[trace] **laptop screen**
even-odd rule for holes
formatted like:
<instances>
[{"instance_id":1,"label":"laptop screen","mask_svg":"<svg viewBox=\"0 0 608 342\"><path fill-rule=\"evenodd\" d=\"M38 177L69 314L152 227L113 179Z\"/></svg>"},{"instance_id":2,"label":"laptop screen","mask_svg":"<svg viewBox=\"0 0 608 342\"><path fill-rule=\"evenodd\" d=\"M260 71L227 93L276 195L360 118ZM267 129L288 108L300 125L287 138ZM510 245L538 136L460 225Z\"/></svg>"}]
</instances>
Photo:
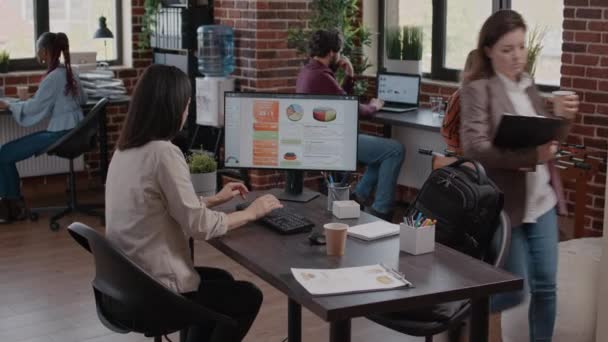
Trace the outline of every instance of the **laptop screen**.
<instances>
[{"instance_id":1,"label":"laptop screen","mask_svg":"<svg viewBox=\"0 0 608 342\"><path fill-rule=\"evenodd\" d=\"M388 103L406 104L413 105L418 105L419 90L420 84L420 76L416 75L396 74L379 73L377 80L377 88L378 98Z\"/></svg>"}]
</instances>

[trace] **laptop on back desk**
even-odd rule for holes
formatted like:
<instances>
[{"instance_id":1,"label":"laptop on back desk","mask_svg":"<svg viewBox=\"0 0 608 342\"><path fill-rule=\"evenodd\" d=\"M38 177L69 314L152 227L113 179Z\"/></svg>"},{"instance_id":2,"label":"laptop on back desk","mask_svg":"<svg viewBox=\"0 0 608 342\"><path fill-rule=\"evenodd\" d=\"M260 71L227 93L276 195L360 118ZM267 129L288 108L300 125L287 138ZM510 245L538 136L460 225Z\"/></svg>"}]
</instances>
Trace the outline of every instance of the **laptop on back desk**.
<instances>
[{"instance_id":1,"label":"laptop on back desk","mask_svg":"<svg viewBox=\"0 0 608 342\"><path fill-rule=\"evenodd\" d=\"M419 95L421 79L420 75L383 72L377 74L377 98L383 100L385 104L381 111L400 113L411 111L418 109L419 103Z\"/></svg>"}]
</instances>

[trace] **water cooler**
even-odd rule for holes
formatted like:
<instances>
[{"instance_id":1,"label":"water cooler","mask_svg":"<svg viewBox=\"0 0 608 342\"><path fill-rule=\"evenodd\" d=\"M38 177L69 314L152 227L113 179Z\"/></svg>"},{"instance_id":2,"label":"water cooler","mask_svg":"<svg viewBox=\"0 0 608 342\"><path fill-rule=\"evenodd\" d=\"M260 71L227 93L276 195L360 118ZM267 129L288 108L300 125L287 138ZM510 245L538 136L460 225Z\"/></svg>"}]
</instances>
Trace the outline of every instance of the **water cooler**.
<instances>
[{"instance_id":1,"label":"water cooler","mask_svg":"<svg viewBox=\"0 0 608 342\"><path fill-rule=\"evenodd\" d=\"M220 25L202 25L197 30L197 47L198 71L205 77L196 77L196 125L216 127L223 127L224 121L224 93L227 91L233 91L235 86L234 78L229 75L234 71L234 33L231 27Z\"/></svg>"}]
</instances>

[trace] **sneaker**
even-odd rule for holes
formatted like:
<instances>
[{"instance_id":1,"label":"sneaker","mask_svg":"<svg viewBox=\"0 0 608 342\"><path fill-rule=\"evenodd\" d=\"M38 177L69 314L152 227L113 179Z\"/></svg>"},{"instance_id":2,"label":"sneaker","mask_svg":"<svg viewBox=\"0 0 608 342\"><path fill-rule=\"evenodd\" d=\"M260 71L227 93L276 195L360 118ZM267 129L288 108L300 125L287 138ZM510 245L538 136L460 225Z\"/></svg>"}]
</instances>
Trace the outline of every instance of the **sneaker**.
<instances>
[{"instance_id":1,"label":"sneaker","mask_svg":"<svg viewBox=\"0 0 608 342\"><path fill-rule=\"evenodd\" d=\"M9 201L5 199L0 199L0 224L6 224L11 223L11 218L9 205Z\"/></svg>"}]
</instances>

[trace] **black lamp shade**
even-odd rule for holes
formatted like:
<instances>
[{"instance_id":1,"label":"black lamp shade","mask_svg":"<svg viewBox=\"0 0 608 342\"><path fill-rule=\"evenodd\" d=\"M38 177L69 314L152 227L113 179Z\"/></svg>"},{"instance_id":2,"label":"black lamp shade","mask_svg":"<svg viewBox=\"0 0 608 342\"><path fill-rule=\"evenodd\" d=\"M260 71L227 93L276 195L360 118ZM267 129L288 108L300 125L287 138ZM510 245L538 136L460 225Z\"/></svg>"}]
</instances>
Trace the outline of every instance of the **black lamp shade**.
<instances>
[{"instance_id":1,"label":"black lamp shade","mask_svg":"<svg viewBox=\"0 0 608 342\"><path fill-rule=\"evenodd\" d=\"M93 38L96 39L101 39L114 38L113 33L108 29L105 16L104 18L102 15L99 19L99 27L96 31Z\"/></svg>"}]
</instances>

